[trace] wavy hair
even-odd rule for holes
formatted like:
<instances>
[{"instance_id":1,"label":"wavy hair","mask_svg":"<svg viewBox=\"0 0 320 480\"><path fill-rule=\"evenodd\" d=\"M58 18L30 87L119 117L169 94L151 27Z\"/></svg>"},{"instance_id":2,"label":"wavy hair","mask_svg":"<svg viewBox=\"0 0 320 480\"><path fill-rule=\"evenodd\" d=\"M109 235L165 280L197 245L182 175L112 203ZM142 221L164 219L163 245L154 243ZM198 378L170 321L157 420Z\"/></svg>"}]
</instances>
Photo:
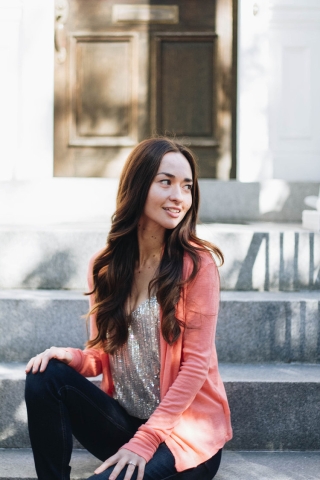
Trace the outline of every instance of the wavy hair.
<instances>
[{"instance_id":1,"label":"wavy hair","mask_svg":"<svg viewBox=\"0 0 320 480\"><path fill-rule=\"evenodd\" d=\"M143 212L150 187L157 173L163 156L170 152L180 152L187 160L191 168L193 180L192 189L192 205L182 220L174 229L166 231L163 252L155 278L149 283L149 297L154 290L162 310L161 332L166 342L171 345L179 338L184 323L175 317L175 307L179 299L182 286L193 279L199 270L199 251L211 251L223 265L223 253L214 245L196 237L196 227L199 204L199 187L197 177L197 165L193 154L188 148L172 139L163 137L144 140L134 148L128 158L121 174L117 197L116 210L112 217L112 223L105 248L95 260L93 268L93 291L87 294L94 293L96 302L88 314L96 313L96 321L98 332L97 337L87 342L87 347L103 348L106 353L113 353L127 341L131 315L126 312L126 302L131 292L136 262L139 258L137 231L138 222ZM191 257L193 268L191 275L184 282L182 278L183 266L183 259L185 252Z\"/></svg>"}]
</instances>

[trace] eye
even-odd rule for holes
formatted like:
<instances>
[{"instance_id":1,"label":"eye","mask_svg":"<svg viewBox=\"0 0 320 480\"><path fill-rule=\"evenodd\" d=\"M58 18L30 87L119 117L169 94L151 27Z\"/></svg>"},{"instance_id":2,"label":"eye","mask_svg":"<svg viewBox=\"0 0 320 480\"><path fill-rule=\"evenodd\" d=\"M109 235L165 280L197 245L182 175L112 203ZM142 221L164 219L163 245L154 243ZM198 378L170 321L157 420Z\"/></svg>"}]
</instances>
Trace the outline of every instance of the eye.
<instances>
[{"instance_id":1,"label":"eye","mask_svg":"<svg viewBox=\"0 0 320 480\"><path fill-rule=\"evenodd\" d=\"M192 184L186 184L185 187L187 190L191 191L192 189Z\"/></svg>"},{"instance_id":2,"label":"eye","mask_svg":"<svg viewBox=\"0 0 320 480\"><path fill-rule=\"evenodd\" d=\"M171 183L172 182L168 179L162 179L164 180L160 180L160 183L164 185L170 185Z\"/></svg>"}]
</instances>

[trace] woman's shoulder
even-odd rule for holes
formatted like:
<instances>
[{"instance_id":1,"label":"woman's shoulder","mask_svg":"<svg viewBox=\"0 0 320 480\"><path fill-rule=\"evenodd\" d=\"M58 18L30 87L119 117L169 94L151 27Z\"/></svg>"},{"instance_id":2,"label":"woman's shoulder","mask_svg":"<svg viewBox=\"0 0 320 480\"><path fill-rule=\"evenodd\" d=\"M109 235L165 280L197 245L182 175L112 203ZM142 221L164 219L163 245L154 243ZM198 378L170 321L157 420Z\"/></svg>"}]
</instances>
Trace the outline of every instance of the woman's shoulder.
<instances>
[{"instance_id":1,"label":"woman's shoulder","mask_svg":"<svg viewBox=\"0 0 320 480\"><path fill-rule=\"evenodd\" d=\"M215 259L214 259L213 255L209 249L201 248L196 243L192 242L190 242L190 246L192 246L198 257L200 262L201 262L201 267L208 266L206 265L212 264L216 265ZM184 263L188 264L192 264L192 259L189 252L185 250L184 257Z\"/></svg>"},{"instance_id":2,"label":"woman's shoulder","mask_svg":"<svg viewBox=\"0 0 320 480\"><path fill-rule=\"evenodd\" d=\"M213 269L217 271L217 266L214 258L212 254L209 250L199 249L199 246L195 244L190 244L194 246L197 254L199 263L198 266L198 272L203 269L207 267L208 265L212 265ZM186 276L190 275L193 269L193 261L191 257L189 252L185 251L183 261L183 268Z\"/></svg>"},{"instance_id":3,"label":"woman's shoulder","mask_svg":"<svg viewBox=\"0 0 320 480\"><path fill-rule=\"evenodd\" d=\"M89 263L89 267L93 268L94 263L97 258L105 251L105 247L101 249L93 254L90 258Z\"/></svg>"},{"instance_id":4,"label":"woman's shoulder","mask_svg":"<svg viewBox=\"0 0 320 480\"><path fill-rule=\"evenodd\" d=\"M95 261L103 252L106 249L104 248L98 251L93 255L90 258L88 266L87 275L87 279L90 290L94 289L93 288L93 269Z\"/></svg>"}]
</instances>

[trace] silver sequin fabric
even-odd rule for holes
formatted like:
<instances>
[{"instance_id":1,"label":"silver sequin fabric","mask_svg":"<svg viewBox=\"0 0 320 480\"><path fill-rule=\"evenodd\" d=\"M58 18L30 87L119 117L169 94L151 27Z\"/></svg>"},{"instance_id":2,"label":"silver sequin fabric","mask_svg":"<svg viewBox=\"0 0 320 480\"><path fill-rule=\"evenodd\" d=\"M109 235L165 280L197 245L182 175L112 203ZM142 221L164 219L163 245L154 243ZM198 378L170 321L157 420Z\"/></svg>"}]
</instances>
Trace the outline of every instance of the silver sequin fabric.
<instances>
[{"instance_id":1,"label":"silver sequin fabric","mask_svg":"<svg viewBox=\"0 0 320 480\"><path fill-rule=\"evenodd\" d=\"M159 305L155 296L142 303L137 308L132 314L132 322L129 328L128 341L114 355L110 355L110 364L114 387L114 393L113 397L122 405L129 414L142 419L148 419L159 404L160 400L160 312Z\"/></svg>"}]
</instances>

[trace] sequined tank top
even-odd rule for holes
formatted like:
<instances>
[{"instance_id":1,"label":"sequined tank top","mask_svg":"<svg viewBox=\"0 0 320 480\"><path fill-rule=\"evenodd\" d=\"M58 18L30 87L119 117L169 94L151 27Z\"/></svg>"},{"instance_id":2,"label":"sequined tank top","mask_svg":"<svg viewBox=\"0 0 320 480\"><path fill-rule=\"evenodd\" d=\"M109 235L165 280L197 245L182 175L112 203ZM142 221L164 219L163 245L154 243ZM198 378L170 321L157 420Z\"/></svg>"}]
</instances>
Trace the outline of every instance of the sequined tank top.
<instances>
[{"instance_id":1,"label":"sequined tank top","mask_svg":"<svg viewBox=\"0 0 320 480\"><path fill-rule=\"evenodd\" d=\"M110 365L114 386L114 392L113 396L125 409L129 414L142 419L148 419L159 404L160 400L160 314L159 305L155 296L142 303L138 307L132 314L132 322L129 328L128 341L114 355L110 355Z\"/></svg>"}]
</instances>

